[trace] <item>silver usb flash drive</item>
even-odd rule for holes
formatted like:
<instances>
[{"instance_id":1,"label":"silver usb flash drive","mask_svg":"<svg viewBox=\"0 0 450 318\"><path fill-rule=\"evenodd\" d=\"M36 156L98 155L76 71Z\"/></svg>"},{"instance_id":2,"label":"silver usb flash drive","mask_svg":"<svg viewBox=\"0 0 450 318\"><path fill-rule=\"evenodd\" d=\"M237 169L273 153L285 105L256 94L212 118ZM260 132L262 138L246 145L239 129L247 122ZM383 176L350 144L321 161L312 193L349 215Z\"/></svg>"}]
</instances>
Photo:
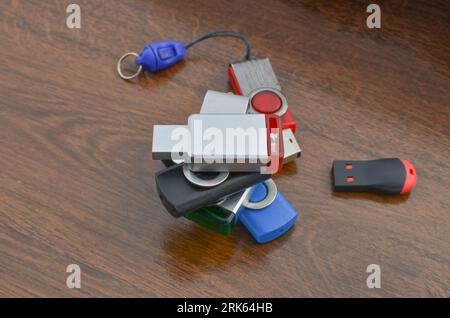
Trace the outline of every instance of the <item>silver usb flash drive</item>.
<instances>
[{"instance_id":1,"label":"silver usb flash drive","mask_svg":"<svg viewBox=\"0 0 450 318\"><path fill-rule=\"evenodd\" d=\"M248 96L257 89L271 87L281 92L281 87L268 58L262 58L234 63L230 64L240 89L240 93L243 95Z\"/></svg>"},{"instance_id":2,"label":"silver usb flash drive","mask_svg":"<svg viewBox=\"0 0 450 318\"><path fill-rule=\"evenodd\" d=\"M208 90L204 98L201 108L200 113L203 114L246 114L249 106L249 98L246 96L235 95L232 93L226 93Z\"/></svg>"},{"instance_id":3,"label":"silver usb flash drive","mask_svg":"<svg viewBox=\"0 0 450 318\"><path fill-rule=\"evenodd\" d=\"M276 146L282 143L282 134L280 120L275 116L260 114L195 114L188 117L188 125L155 125L153 132L153 142L152 149L153 159L164 160L181 160L192 165L191 170L196 171L256 171L265 166L276 156L283 156L278 154Z\"/></svg>"}]
</instances>

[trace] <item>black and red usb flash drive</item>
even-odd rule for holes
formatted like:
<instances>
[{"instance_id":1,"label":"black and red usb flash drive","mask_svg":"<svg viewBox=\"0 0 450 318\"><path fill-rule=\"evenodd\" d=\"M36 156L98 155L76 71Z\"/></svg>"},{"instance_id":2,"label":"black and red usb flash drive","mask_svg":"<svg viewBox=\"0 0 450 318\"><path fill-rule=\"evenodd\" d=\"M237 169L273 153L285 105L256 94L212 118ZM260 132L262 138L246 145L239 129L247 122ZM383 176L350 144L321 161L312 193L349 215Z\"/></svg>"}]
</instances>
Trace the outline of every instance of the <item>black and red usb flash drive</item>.
<instances>
[{"instance_id":1,"label":"black and red usb flash drive","mask_svg":"<svg viewBox=\"0 0 450 318\"><path fill-rule=\"evenodd\" d=\"M400 194L409 193L414 187L417 180L415 167L409 161L397 158L385 158L387 159L367 160L363 161L343 160L335 160L332 167L334 191L339 192L374 192L392 194Z\"/></svg>"}]
</instances>

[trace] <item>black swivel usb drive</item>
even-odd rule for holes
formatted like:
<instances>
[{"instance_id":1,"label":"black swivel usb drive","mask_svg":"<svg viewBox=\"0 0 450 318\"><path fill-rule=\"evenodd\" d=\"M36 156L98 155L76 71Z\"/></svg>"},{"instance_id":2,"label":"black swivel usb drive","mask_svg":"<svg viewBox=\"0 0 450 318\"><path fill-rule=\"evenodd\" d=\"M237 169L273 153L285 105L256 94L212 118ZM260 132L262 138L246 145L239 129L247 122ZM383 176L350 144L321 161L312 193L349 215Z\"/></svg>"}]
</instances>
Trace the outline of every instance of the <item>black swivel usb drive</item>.
<instances>
[{"instance_id":1,"label":"black swivel usb drive","mask_svg":"<svg viewBox=\"0 0 450 318\"><path fill-rule=\"evenodd\" d=\"M162 202L166 208L173 216L178 217L182 216L199 208L215 204L225 197L240 191L272 177L272 174L264 174L257 172L228 172L223 181L214 186L208 187L203 187L195 184L186 178L186 173L188 170L184 164L177 164L156 173L155 177L158 193ZM206 184L210 180L217 179L218 173L207 173L204 172L196 174L197 178L203 177ZM185 170L183 172L183 165Z\"/></svg>"},{"instance_id":2,"label":"black swivel usb drive","mask_svg":"<svg viewBox=\"0 0 450 318\"><path fill-rule=\"evenodd\" d=\"M334 161L332 166L334 191L339 192L374 192L392 194L400 194L409 193L414 187L416 183L416 171L412 164L407 160L395 158L360 161L348 160L338 160Z\"/></svg>"}]
</instances>

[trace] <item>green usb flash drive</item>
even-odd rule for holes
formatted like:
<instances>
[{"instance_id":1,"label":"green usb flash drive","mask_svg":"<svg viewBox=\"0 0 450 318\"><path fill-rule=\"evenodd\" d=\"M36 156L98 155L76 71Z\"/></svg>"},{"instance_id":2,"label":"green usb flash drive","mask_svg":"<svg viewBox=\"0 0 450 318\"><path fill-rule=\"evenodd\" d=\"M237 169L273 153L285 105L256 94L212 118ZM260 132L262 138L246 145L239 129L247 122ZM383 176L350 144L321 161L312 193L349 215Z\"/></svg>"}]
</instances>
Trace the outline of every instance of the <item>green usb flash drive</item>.
<instances>
[{"instance_id":1,"label":"green usb flash drive","mask_svg":"<svg viewBox=\"0 0 450 318\"><path fill-rule=\"evenodd\" d=\"M214 205L200 208L184 216L186 218L202 226L222 235L229 235L236 224L238 219L237 215L243 207L243 203L251 194L253 188L248 188L245 190L237 193L228 197Z\"/></svg>"},{"instance_id":2,"label":"green usb flash drive","mask_svg":"<svg viewBox=\"0 0 450 318\"><path fill-rule=\"evenodd\" d=\"M186 215L185 217L190 220L196 223L217 233L224 235L229 235L234 227L236 223L237 219L233 213L217 206L208 206L197 210Z\"/></svg>"}]
</instances>

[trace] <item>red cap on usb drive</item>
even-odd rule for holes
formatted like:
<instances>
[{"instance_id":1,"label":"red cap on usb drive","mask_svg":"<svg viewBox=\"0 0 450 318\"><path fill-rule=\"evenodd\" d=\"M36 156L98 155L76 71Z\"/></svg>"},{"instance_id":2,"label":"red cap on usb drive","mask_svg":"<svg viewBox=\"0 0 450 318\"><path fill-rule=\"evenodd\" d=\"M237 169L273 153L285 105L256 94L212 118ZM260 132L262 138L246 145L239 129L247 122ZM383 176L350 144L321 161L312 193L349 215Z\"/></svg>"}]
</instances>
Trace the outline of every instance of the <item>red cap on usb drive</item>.
<instances>
[{"instance_id":1,"label":"red cap on usb drive","mask_svg":"<svg viewBox=\"0 0 450 318\"><path fill-rule=\"evenodd\" d=\"M406 173L406 177L403 188L402 189L400 193L402 194L411 192L411 190L415 187L417 180L416 171L413 165L408 161L404 159L400 159L404 166Z\"/></svg>"}]
</instances>

